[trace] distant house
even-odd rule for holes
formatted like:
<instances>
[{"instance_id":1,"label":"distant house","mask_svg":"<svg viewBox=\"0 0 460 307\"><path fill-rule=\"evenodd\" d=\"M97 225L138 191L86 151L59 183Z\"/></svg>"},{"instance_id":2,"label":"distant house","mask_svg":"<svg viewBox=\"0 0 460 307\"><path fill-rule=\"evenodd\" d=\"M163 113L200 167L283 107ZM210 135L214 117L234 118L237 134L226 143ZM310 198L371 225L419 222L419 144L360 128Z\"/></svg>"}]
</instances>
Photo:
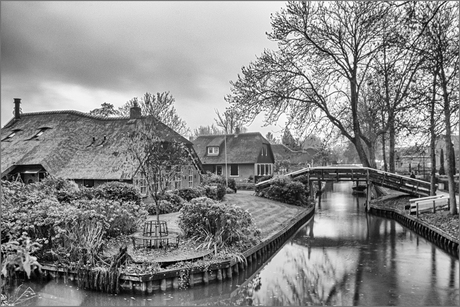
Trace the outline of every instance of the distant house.
<instances>
[{"instance_id":1,"label":"distant house","mask_svg":"<svg viewBox=\"0 0 460 307\"><path fill-rule=\"evenodd\" d=\"M274 156L269 142L258 132L252 132L248 133L242 133L222 135L211 135L199 136L193 141L193 145L202 163L204 170L220 175L226 176L227 173L229 178L233 178L237 181L246 182L251 178L254 180L259 177L273 174L274 164Z\"/></svg>"},{"instance_id":2,"label":"distant house","mask_svg":"<svg viewBox=\"0 0 460 307\"><path fill-rule=\"evenodd\" d=\"M36 182L44 178L46 174L73 180L78 184L90 187L96 186L109 181L121 181L134 184L139 187L142 194L147 194L145 177L140 174L138 164L127 155L128 133L147 124L155 123L158 128L157 132L160 139L166 142L174 140L183 143L188 147L190 155L188 164L178 167L178 180L174 183L174 187L196 187L200 182L200 173L204 172L198 157L193 148L192 143L153 117L141 116L140 108L132 107L130 117L120 117L108 118L93 116L77 111L51 111L20 114L19 109L20 99L15 99L15 116L1 130L1 179L20 179L26 183Z\"/></svg>"},{"instance_id":3,"label":"distant house","mask_svg":"<svg viewBox=\"0 0 460 307\"><path fill-rule=\"evenodd\" d=\"M396 148L396 170L403 172L413 172L417 175L423 173L427 176L431 170L431 151L429 146L414 145L414 146ZM446 148L445 135L441 135L435 139L435 149L436 171L439 171L441 164L441 152L444 156L444 167L447 167L447 152ZM460 164L459 155L459 135L452 135L451 137L454 149L455 163L456 172L457 172Z\"/></svg>"},{"instance_id":4,"label":"distant house","mask_svg":"<svg viewBox=\"0 0 460 307\"><path fill-rule=\"evenodd\" d=\"M319 152L315 149L309 148L306 150L298 151L294 151L283 144L271 144L272 149L275 157L275 173L281 175L301 169L309 166L313 166L315 155Z\"/></svg>"},{"instance_id":5,"label":"distant house","mask_svg":"<svg viewBox=\"0 0 460 307\"><path fill-rule=\"evenodd\" d=\"M440 167L440 160L441 148L443 153L445 163L444 167L447 167L447 153L446 146L445 135L440 135L436 140L435 146L436 154L436 167L438 171ZM451 140L453 144L455 160L455 165L456 173L458 173L458 169L460 168L460 142L459 135L451 135Z\"/></svg>"}]
</instances>

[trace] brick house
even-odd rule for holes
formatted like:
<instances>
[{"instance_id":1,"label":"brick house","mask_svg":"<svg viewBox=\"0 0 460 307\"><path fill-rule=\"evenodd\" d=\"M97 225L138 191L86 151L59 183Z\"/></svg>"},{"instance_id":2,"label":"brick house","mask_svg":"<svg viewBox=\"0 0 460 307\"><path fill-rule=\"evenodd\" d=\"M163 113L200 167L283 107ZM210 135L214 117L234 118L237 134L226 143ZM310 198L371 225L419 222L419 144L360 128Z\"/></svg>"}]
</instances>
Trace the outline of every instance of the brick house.
<instances>
[{"instance_id":1,"label":"brick house","mask_svg":"<svg viewBox=\"0 0 460 307\"><path fill-rule=\"evenodd\" d=\"M128 133L143 126L147 123L156 125L159 138L166 142L173 140L184 143L189 151L189 163L178 168L178 175L173 187L196 187L200 182L203 171L201 163L193 148L192 143L152 116L141 116L140 108L132 107L130 117L102 117L89 115L78 111L69 110L65 111L51 111L28 113L20 113L20 99L15 99L15 116L1 130L1 179L20 179L26 183L36 182L44 178L46 174L72 180L81 186L93 187L109 181L120 181L135 184L140 190L143 195L147 195L145 179L139 172L139 166L127 153Z\"/></svg>"},{"instance_id":2,"label":"brick house","mask_svg":"<svg viewBox=\"0 0 460 307\"><path fill-rule=\"evenodd\" d=\"M228 178L233 178L238 182L249 182L260 177L273 174L275 160L270 143L258 132L251 132L249 133L241 133L222 135L211 135L199 136L193 141L193 145L202 163L204 170L213 173L224 176L228 173Z\"/></svg>"}]
</instances>

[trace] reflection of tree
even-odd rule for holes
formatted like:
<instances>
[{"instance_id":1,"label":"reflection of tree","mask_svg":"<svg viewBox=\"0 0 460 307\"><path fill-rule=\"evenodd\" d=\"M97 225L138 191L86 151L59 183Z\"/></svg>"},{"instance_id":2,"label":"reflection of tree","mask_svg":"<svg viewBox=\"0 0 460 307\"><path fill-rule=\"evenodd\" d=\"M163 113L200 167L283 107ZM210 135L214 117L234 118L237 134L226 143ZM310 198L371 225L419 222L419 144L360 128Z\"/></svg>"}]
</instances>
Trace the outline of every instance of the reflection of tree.
<instances>
[{"instance_id":1,"label":"reflection of tree","mask_svg":"<svg viewBox=\"0 0 460 307\"><path fill-rule=\"evenodd\" d=\"M347 285L350 279L351 274L344 273L341 277L327 253L324 249L321 263L313 262L306 258L306 253L298 253L295 257L291 257L289 262L293 264L293 268L297 273L297 278L293 279L289 272L283 271L282 277L284 282L275 283L273 292L277 294L276 302L270 302L271 305L277 305L277 303L284 305L321 305L342 304L342 302L338 302L342 293L346 292ZM288 288L284 287L288 284Z\"/></svg>"}]
</instances>

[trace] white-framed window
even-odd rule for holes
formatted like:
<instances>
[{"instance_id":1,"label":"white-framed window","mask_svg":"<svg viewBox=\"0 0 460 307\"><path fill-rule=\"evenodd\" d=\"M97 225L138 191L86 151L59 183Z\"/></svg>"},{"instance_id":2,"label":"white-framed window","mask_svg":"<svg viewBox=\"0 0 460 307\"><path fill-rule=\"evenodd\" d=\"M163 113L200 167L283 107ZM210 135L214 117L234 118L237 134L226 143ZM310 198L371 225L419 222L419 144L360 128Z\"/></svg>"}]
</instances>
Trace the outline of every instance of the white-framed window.
<instances>
[{"instance_id":1,"label":"white-framed window","mask_svg":"<svg viewBox=\"0 0 460 307\"><path fill-rule=\"evenodd\" d=\"M272 175L273 173L273 164L267 163L262 163L260 164L256 164L256 175L259 176L265 176Z\"/></svg>"},{"instance_id":2,"label":"white-framed window","mask_svg":"<svg viewBox=\"0 0 460 307\"><path fill-rule=\"evenodd\" d=\"M142 172L138 172L135 177L134 180L134 186L138 187L142 196L146 196L147 192L147 180L145 174Z\"/></svg>"},{"instance_id":3,"label":"white-framed window","mask_svg":"<svg viewBox=\"0 0 460 307\"><path fill-rule=\"evenodd\" d=\"M267 156L268 154L268 148L266 144L263 144L261 156Z\"/></svg>"},{"instance_id":4,"label":"white-framed window","mask_svg":"<svg viewBox=\"0 0 460 307\"><path fill-rule=\"evenodd\" d=\"M191 166L189 166L188 171L188 183L189 187L193 187L193 167Z\"/></svg>"},{"instance_id":5,"label":"white-framed window","mask_svg":"<svg viewBox=\"0 0 460 307\"><path fill-rule=\"evenodd\" d=\"M218 175L222 175L223 173L223 169L222 165L217 165L216 168L216 174Z\"/></svg>"},{"instance_id":6,"label":"white-framed window","mask_svg":"<svg viewBox=\"0 0 460 307\"><path fill-rule=\"evenodd\" d=\"M209 156L217 156L219 153L219 147L215 146L209 146L211 147L207 147L207 152Z\"/></svg>"},{"instance_id":7,"label":"white-framed window","mask_svg":"<svg viewBox=\"0 0 460 307\"><path fill-rule=\"evenodd\" d=\"M234 164L230 165L230 176L233 177L238 177L239 175L239 166L237 164Z\"/></svg>"}]
</instances>

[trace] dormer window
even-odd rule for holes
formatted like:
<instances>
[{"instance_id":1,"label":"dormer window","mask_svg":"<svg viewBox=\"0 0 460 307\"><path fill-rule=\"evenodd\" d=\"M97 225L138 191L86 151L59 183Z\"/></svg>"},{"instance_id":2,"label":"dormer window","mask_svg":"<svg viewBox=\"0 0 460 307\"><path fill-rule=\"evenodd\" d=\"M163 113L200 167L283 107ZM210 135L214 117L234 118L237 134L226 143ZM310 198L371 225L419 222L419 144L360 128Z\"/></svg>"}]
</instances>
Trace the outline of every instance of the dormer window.
<instances>
[{"instance_id":1,"label":"dormer window","mask_svg":"<svg viewBox=\"0 0 460 307\"><path fill-rule=\"evenodd\" d=\"M36 139L42 135L46 130L51 129L50 127L44 127L40 128L38 132L33 136L30 139L30 140L35 139Z\"/></svg>"},{"instance_id":2,"label":"dormer window","mask_svg":"<svg viewBox=\"0 0 460 307\"><path fill-rule=\"evenodd\" d=\"M209 146L211 147L207 147L207 150L208 156L215 156L219 155L219 147L215 146Z\"/></svg>"},{"instance_id":3,"label":"dormer window","mask_svg":"<svg viewBox=\"0 0 460 307\"><path fill-rule=\"evenodd\" d=\"M1 140L4 141L9 141L15 136L17 132L21 131L21 129L16 129L12 131L8 136Z\"/></svg>"}]
</instances>

